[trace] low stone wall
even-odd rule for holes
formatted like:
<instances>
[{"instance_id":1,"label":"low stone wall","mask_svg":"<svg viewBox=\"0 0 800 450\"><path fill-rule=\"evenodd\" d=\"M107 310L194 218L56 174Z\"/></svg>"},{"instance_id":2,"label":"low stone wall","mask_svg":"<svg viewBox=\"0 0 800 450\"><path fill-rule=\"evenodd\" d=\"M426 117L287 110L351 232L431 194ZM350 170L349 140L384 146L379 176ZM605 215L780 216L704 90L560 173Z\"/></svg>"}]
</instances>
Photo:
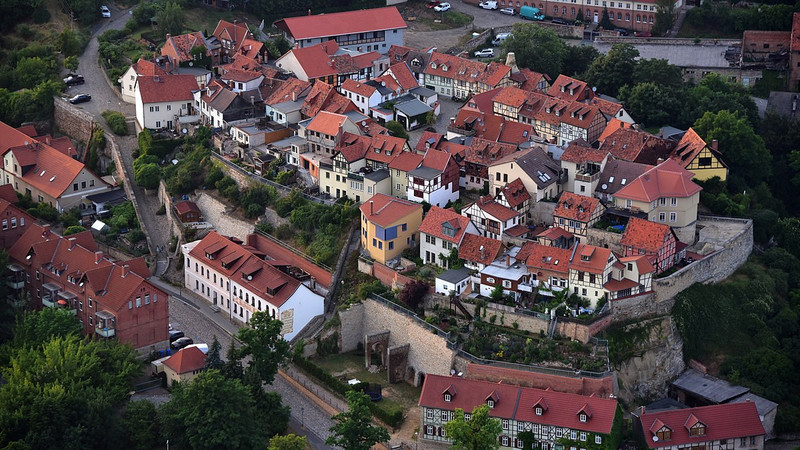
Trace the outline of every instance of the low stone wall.
<instances>
[{"instance_id":1,"label":"low stone wall","mask_svg":"<svg viewBox=\"0 0 800 450\"><path fill-rule=\"evenodd\" d=\"M530 314L525 314L517 312L515 307L488 302L486 306L486 320L493 315L498 316L498 323L501 315L505 326L512 326L516 322L518 329L538 334L543 331L547 332L550 320ZM426 310L432 309L436 306L445 309L449 309L449 300L446 296L432 295L426 298L425 303ZM475 316L476 305L470 303L462 302L462 304L471 315Z\"/></svg>"},{"instance_id":2,"label":"low stone wall","mask_svg":"<svg viewBox=\"0 0 800 450\"><path fill-rule=\"evenodd\" d=\"M55 126L58 130L74 139L87 144L90 140L93 128L95 123L92 116L76 107L60 97L54 97L54 120ZM79 155L82 155L82 149L78 149Z\"/></svg>"},{"instance_id":3,"label":"low stone wall","mask_svg":"<svg viewBox=\"0 0 800 450\"><path fill-rule=\"evenodd\" d=\"M162 205L165 205L166 214L170 221L171 230L173 235L178 236L182 241L184 228L182 223L176 215L174 209L172 199L167 191L165 182L163 180L159 182L158 197Z\"/></svg>"},{"instance_id":4,"label":"low stone wall","mask_svg":"<svg viewBox=\"0 0 800 450\"><path fill-rule=\"evenodd\" d=\"M338 312L340 319L340 348L343 353L355 350L359 342L366 343L366 337L389 332L388 349L409 344L406 368L404 378L413 384L419 385L422 374L449 375L454 362L455 352L448 344L449 333L445 333L428 324L403 308L399 306L369 298Z\"/></svg>"},{"instance_id":5,"label":"low stone wall","mask_svg":"<svg viewBox=\"0 0 800 450\"><path fill-rule=\"evenodd\" d=\"M624 249L621 244L622 234L594 228L589 228L587 231L587 243L598 247L609 248L617 254L620 255L624 254Z\"/></svg>"},{"instance_id":6,"label":"low stone wall","mask_svg":"<svg viewBox=\"0 0 800 450\"><path fill-rule=\"evenodd\" d=\"M742 44L740 39L700 39L696 40L692 38L668 38L654 37L648 38L625 36L619 36L615 37L609 36L602 36L597 38L595 42L600 43L619 44L617 43L638 44L650 44L676 46L713 46L728 47Z\"/></svg>"},{"instance_id":7,"label":"low stone wall","mask_svg":"<svg viewBox=\"0 0 800 450\"><path fill-rule=\"evenodd\" d=\"M613 318L611 314L606 314L589 323L576 319L561 317L557 318L555 333L561 336L570 338L584 343L588 343L592 337L604 330L613 323Z\"/></svg>"}]
</instances>

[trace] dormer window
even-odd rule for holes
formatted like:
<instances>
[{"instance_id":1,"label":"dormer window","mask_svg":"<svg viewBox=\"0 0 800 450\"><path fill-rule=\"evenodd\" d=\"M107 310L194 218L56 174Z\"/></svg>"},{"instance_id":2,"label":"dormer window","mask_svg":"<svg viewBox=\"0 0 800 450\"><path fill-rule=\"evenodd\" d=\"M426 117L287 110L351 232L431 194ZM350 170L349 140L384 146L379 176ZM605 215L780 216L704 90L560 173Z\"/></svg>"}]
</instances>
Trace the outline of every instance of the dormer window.
<instances>
[{"instance_id":1,"label":"dormer window","mask_svg":"<svg viewBox=\"0 0 800 450\"><path fill-rule=\"evenodd\" d=\"M542 416L543 414L543 409L540 407L536 407L534 411L537 416Z\"/></svg>"},{"instance_id":2,"label":"dormer window","mask_svg":"<svg viewBox=\"0 0 800 450\"><path fill-rule=\"evenodd\" d=\"M444 395L444 401L447 402L451 402L452 398L451 394L447 393L445 394Z\"/></svg>"},{"instance_id":3,"label":"dormer window","mask_svg":"<svg viewBox=\"0 0 800 450\"><path fill-rule=\"evenodd\" d=\"M494 408L495 404L495 401L491 399L490 398L487 402L487 406L488 405L490 409Z\"/></svg>"},{"instance_id":4,"label":"dormer window","mask_svg":"<svg viewBox=\"0 0 800 450\"><path fill-rule=\"evenodd\" d=\"M446 65L442 65L441 67L442 71L447 72L448 69Z\"/></svg>"},{"instance_id":5,"label":"dormer window","mask_svg":"<svg viewBox=\"0 0 800 450\"><path fill-rule=\"evenodd\" d=\"M587 418L588 419L586 414L580 414L579 417L579 421L584 423L587 422Z\"/></svg>"},{"instance_id":6,"label":"dormer window","mask_svg":"<svg viewBox=\"0 0 800 450\"><path fill-rule=\"evenodd\" d=\"M697 424L691 427L690 430L690 436L705 436L706 432L706 428L704 424L700 423L697 423Z\"/></svg>"},{"instance_id":7,"label":"dormer window","mask_svg":"<svg viewBox=\"0 0 800 450\"><path fill-rule=\"evenodd\" d=\"M456 391L455 387L452 383L448 388L443 391L443 397L445 402L451 402L454 395L455 395Z\"/></svg>"},{"instance_id":8,"label":"dormer window","mask_svg":"<svg viewBox=\"0 0 800 450\"><path fill-rule=\"evenodd\" d=\"M437 64L433 62L431 64L431 68L434 69L438 68L437 67Z\"/></svg>"},{"instance_id":9,"label":"dormer window","mask_svg":"<svg viewBox=\"0 0 800 450\"><path fill-rule=\"evenodd\" d=\"M667 427L665 426L656 432L656 437L657 437L659 441L666 441L671 440L671 430Z\"/></svg>"}]
</instances>

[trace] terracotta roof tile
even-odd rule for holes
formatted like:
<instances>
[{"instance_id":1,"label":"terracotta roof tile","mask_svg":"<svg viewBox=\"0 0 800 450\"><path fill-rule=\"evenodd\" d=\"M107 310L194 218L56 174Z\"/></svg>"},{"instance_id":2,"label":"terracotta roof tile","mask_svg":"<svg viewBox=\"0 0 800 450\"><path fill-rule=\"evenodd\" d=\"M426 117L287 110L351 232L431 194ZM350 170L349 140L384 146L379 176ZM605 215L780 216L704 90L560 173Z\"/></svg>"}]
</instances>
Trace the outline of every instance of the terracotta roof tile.
<instances>
[{"instance_id":1,"label":"terracotta roof tile","mask_svg":"<svg viewBox=\"0 0 800 450\"><path fill-rule=\"evenodd\" d=\"M531 196L525 187L521 179L517 178L503 186L500 192L511 208L515 208L527 201L531 201Z\"/></svg>"},{"instance_id":2,"label":"terracotta roof tile","mask_svg":"<svg viewBox=\"0 0 800 450\"><path fill-rule=\"evenodd\" d=\"M204 369L206 356L198 347L191 347L182 349L168 358L162 363L178 374L182 374Z\"/></svg>"},{"instance_id":3,"label":"terracotta roof tile","mask_svg":"<svg viewBox=\"0 0 800 450\"><path fill-rule=\"evenodd\" d=\"M468 218L460 215L452 209L444 209L433 205L424 218L420 226L419 231L427 234L459 245L463 237L470 222ZM443 227L446 222L456 231L454 236L445 235L443 232Z\"/></svg>"},{"instance_id":4,"label":"terracotta roof tile","mask_svg":"<svg viewBox=\"0 0 800 450\"><path fill-rule=\"evenodd\" d=\"M599 142L602 143L606 140L606 138L618 129L623 128L630 128L631 124L627 123L615 118L611 118L598 139Z\"/></svg>"},{"instance_id":5,"label":"terracotta roof tile","mask_svg":"<svg viewBox=\"0 0 800 450\"><path fill-rule=\"evenodd\" d=\"M574 256L570 262L570 270L583 271L596 274L602 274L607 266L609 260L612 256L612 252L610 249L584 244L576 244Z\"/></svg>"},{"instance_id":6,"label":"terracotta roof tile","mask_svg":"<svg viewBox=\"0 0 800 450\"><path fill-rule=\"evenodd\" d=\"M194 202L186 200L188 201L181 201L176 203L175 206L177 212L182 215L191 212L200 212L200 210Z\"/></svg>"},{"instance_id":7,"label":"terracotta roof tile","mask_svg":"<svg viewBox=\"0 0 800 450\"><path fill-rule=\"evenodd\" d=\"M569 260L573 250L547 246L529 242L524 245L529 248L525 262L531 273L536 273L540 270L545 270L567 274L569 271Z\"/></svg>"},{"instance_id":8,"label":"terracotta roof tile","mask_svg":"<svg viewBox=\"0 0 800 450\"><path fill-rule=\"evenodd\" d=\"M389 164L389 168L399 170L404 172L408 172L418 167L422 162L423 156L419 154L411 152L403 152L392 160Z\"/></svg>"},{"instance_id":9,"label":"terracotta roof tile","mask_svg":"<svg viewBox=\"0 0 800 450\"><path fill-rule=\"evenodd\" d=\"M458 254L459 258L469 261L486 265L491 264L501 254L503 247L502 241L469 233L464 235L461 244L458 249Z\"/></svg>"},{"instance_id":10,"label":"terracotta roof tile","mask_svg":"<svg viewBox=\"0 0 800 450\"><path fill-rule=\"evenodd\" d=\"M349 78L344 81L340 87L341 90L345 91L349 91L365 97L369 97L378 89L374 86Z\"/></svg>"},{"instance_id":11,"label":"terracotta roof tile","mask_svg":"<svg viewBox=\"0 0 800 450\"><path fill-rule=\"evenodd\" d=\"M296 40L351 34L365 33L367 32L407 28L406 24L396 7L391 6L387 7L314 15L293 17L282 19L275 22L275 26L287 32Z\"/></svg>"},{"instance_id":12,"label":"terracotta roof tile","mask_svg":"<svg viewBox=\"0 0 800 450\"><path fill-rule=\"evenodd\" d=\"M575 100L579 101L588 99L594 96L592 92L588 87L587 83L562 74L557 77L548 91L549 95L570 101Z\"/></svg>"},{"instance_id":13,"label":"terracotta roof tile","mask_svg":"<svg viewBox=\"0 0 800 450\"><path fill-rule=\"evenodd\" d=\"M343 115L331 113L326 111L322 111L317 115L315 116L307 126L307 129L313 131L332 136L336 136L339 134L339 130L342 125L347 119L347 117Z\"/></svg>"},{"instance_id":14,"label":"terracotta roof tile","mask_svg":"<svg viewBox=\"0 0 800 450\"><path fill-rule=\"evenodd\" d=\"M507 221L519 215L520 213L498 203L489 194L478 199L475 203L477 207L493 217L498 219L501 221Z\"/></svg>"},{"instance_id":15,"label":"terracotta roof tile","mask_svg":"<svg viewBox=\"0 0 800 450\"><path fill-rule=\"evenodd\" d=\"M503 87L492 99L492 101L498 103L516 108L521 108L528 98L528 92L518 88L512 87Z\"/></svg>"},{"instance_id":16,"label":"terracotta roof tile","mask_svg":"<svg viewBox=\"0 0 800 450\"><path fill-rule=\"evenodd\" d=\"M219 77L225 81L246 82L255 80L264 75L260 71L246 70L232 68L225 71L226 72Z\"/></svg>"},{"instance_id":17,"label":"terracotta roof tile","mask_svg":"<svg viewBox=\"0 0 800 450\"><path fill-rule=\"evenodd\" d=\"M635 217L631 217L626 227L621 240L623 246L644 250L648 252L657 253L664 246L667 239L672 230L668 225L653 222Z\"/></svg>"},{"instance_id":18,"label":"terracotta roof tile","mask_svg":"<svg viewBox=\"0 0 800 450\"><path fill-rule=\"evenodd\" d=\"M506 368L469 363L464 377L471 379L484 380L492 382L497 382L553 391L606 398L614 394L614 385L613 376L608 376L600 379L579 377L568 377Z\"/></svg>"},{"instance_id":19,"label":"terracotta roof tile","mask_svg":"<svg viewBox=\"0 0 800 450\"><path fill-rule=\"evenodd\" d=\"M613 158L610 158L600 176L596 190L597 193L603 193L611 195L615 193L621 188L634 180L645 172L654 167L652 166Z\"/></svg>"},{"instance_id":20,"label":"terracotta roof tile","mask_svg":"<svg viewBox=\"0 0 800 450\"><path fill-rule=\"evenodd\" d=\"M415 150L418 152L423 153L429 148L438 148L441 143L445 141L445 137L444 135L429 131L423 131L423 133L416 145Z\"/></svg>"},{"instance_id":21,"label":"terracotta roof tile","mask_svg":"<svg viewBox=\"0 0 800 450\"><path fill-rule=\"evenodd\" d=\"M594 212L600 205L599 199L595 197L589 197L564 191L561 195L553 214L554 218L564 218L574 220L585 223L590 221Z\"/></svg>"},{"instance_id":22,"label":"terracotta roof tile","mask_svg":"<svg viewBox=\"0 0 800 450\"><path fill-rule=\"evenodd\" d=\"M608 157L609 153L606 151L596 149L572 143L565 149L560 160L577 163L584 163L588 162L601 163Z\"/></svg>"},{"instance_id":23,"label":"terracotta roof tile","mask_svg":"<svg viewBox=\"0 0 800 450\"><path fill-rule=\"evenodd\" d=\"M169 75L149 77L141 76L137 78L138 88L143 103L152 103L182 101L193 101L193 92L199 89L194 75Z\"/></svg>"},{"instance_id":24,"label":"terracotta roof tile","mask_svg":"<svg viewBox=\"0 0 800 450\"><path fill-rule=\"evenodd\" d=\"M763 436L765 431L760 419L755 403L751 402L731 403L685 409L669 410L641 414L640 420L642 425L645 442L649 448L668 446L688 446L698 442L715 441L753 436ZM670 440L656 442L652 439L664 425L672 431ZM690 426L699 422L705 425L705 436L690 436Z\"/></svg>"},{"instance_id":25,"label":"terracotta roof tile","mask_svg":"<svg viewBox=\"0 0 800 450\"><path fill-rule=\"evenodd\" d=\"M273 105L289 101L295 101L300 98L301 98L303 93L311 88L312 84L309 82L300 80L293 77L285 81L275 80L279 85L271 92L269 96L264 98L264 103L268 105Z\"/></svg>"},{"instance_id":26,"label":"terracotta roof tile","mask_svg":"<svg viewBox=\"0 0 800 450\"><path fill-rule=\"evenodd\" d=\"M212 34L222 42L224 39L234 43L234 50L238 51L241 46L246 40L254 38L253 37L248 28L246 23L238 23L234 24L224 20L220 20Z\"/></svg>"},{"instance_id":27,"label":"terracotta roof tile","mask_svg":"<svg viewBox=\"0 0 800 450\"><path fill-rule=\"evenodd\" d=\"M615 197L644 202L651 202L662 197L670 197L685 198L690 197L701 190L702 188L691 180L694 174L680 166L676 161L670 159L649 170L616 192Z\"/></svg>"},{"instance_id":28,"label":"terracotta roof tile","mask_svg":"<svg viewBox=\"0 0 800 450\"><path fill-rule=\"evenodd\" d=\"M195 47L199 46L205 49L206 54L209 55L210 53L206 44L205 38L200 31L169 37L161 50L162 55L177 59L176 63L180 63L192 60L191 50ZM156 75L156 72L148 75L149 76Z\"/></svg>"},{"instance_id":29,"label":"terracotta roof tile","mask_svg":"<svg viewBox=\"0 0 800 450\"><path fill-rule=\"evenodd\" d=\"M417 215L422 216L422 204L400 199L382 194L376 194L360 206L360 210L367 220L380 226L389 226L406 217L413 215Z\"/></svg>"},{"instance_id":30,"label":"terracotta roof tile","mask_svg":"<svg viewBox=\"0 0 800 450\"><path fill-rule=\"evenodd\" d=\"M251 234L247 236L247 244L252 248L254 253L263 254L266 261L269 263L274 260L279 260L285 263L298 268L315 278L317 282L328 288L332 281L332 274L309 260L289 250L272 240L258 234Z\"/></svg>"}]
</instances>

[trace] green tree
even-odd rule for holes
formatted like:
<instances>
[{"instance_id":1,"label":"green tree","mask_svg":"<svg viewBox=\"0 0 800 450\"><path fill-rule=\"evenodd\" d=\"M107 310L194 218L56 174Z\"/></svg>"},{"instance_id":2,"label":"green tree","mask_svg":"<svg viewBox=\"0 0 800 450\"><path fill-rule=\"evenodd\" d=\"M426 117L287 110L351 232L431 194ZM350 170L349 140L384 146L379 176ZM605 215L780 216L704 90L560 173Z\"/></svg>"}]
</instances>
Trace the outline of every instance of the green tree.
<instances>
[{"instance_id":1,"label":"green tree","mask_svg":"<svg viewBox=\"0 0 800 450\"><path fill-rule=\"evenodd\" d=\"M82 326L75 316L70 312L66 310L58 308L45 308L40 311L34 311L26 312L21 321L14 329L14 338L11 346L17 349L26 348L31 349L36 348L56 337L63 337L78 336L82 330Z\"/></svg>"},{"instance_id":2,"label":"green tree","mask_svg":"<svg viewBox=\"0 0 800 450\"><path fill-rule=\"evenodd\" d=\"M153 419L158 415L155 406L151 401L144 400L140 401L132 401L127 404L123 417L123 424L128 439L127 448L139 450L150 450L157 447L160 443L158 438L159 436L158 421Z\"/></svg>"},{"instance_id":3,"label":"green tree","mask_svg":"<svg viewBox=\"0 0 800 450\"><path fill-rule=\"evenodd\" d=\"M498 302L502 300L504 294L502 285L498 284L490 293L490 297L493 301Z\"/></svg>"},{"instance_id":4,"label":"green tree","mask_svg":"<svg viewBox=\"0 0 800 450\"><path fill-rule=\"evenodd\" d=\"M348 411L337 414L331 418L337 423L329 429L333 434L326 439L325 444L343 447L346 450L368 450L375 444L388 441L391 437L386 429L372 424L372 418L369 408L370 398L358 391L352 390L346 393Z\"/></svg>"},{"instance_id":5,"label":"green tree","mask_svg":"<svg viewBox=\"0 0 800 450\"><path fill-rule=\"evenodd\" d=\"M242 380L244 376L244 370L238 350L235 346L233 339L226 353L226 360L223 369L221 371L226 378Z\"/></svg>"},{"instance_id":6,"label":"green tree","mask_svg":"<svg viewBox=\"0 0 800 450\"><path fill-rule=\"evenodd\" d=\"M601 27L606 30L610 30L614 29L614 26L610 19L609 13L606 6L605 8L604 6L602 13L600 24Z\"/></svg>"},{"instance_id":7,"label":"green tree","mask_svg":"<svg viewBox=\"0 0 800 450\"><path fill-rule=\"evenodd\" d=\"M87 230L83 226L77 225L73 225L66 228L63 234L65 236L73 235L74 234L80 233Z\"/></svg>"},{"instance_id":8,"label":"green tree","mask_svg":"<svg viewBox=\"0 0 800 450\"><path fill-rule=\"evenodd\" d=\"M44 82L55 78L56 68L53 58L30 57L21 59L17 64L14 71L15 85L19 88L32 88Z\"/></svg>"},{"instance_id":9,"label":"green tree","mask_svg":"<svg viewBox=\"0 0 800 450\"><path fill-rule=\"evenodd\" d=\"M162 440L169 439L173 448L212 449L262 448L268 443L263 421L257 410L249 389L238 381L226 378L216 370L209 370L201 373L188 383L173 383L171 400L160 407L158 413L161 422Z\"/></svg>"},{"instance_id":10,"label":"green tree","mask_svg":"<svg viewBox=\"0 0 800 450\"><path fill-rule=\"evenodd\" d=\"M384 126L389 130L391 135L404 139L408 139L409 137L408 133L400 122L392 120L393 121L388 121Z\"/></svg>"},{"instance_id":11,"label":"green tree","mask_svg":"<svg viewBox=\"0 0 800 450\"><path fill-rule=\"evenodd\" d=\"M680 109L683 105L676 90L668 87L663 87L651 82L643 82L632 87L628 85L622 87L619 92L619 99L623 101L627 110L637 122L650 126L666 125L672 122L679 113Z\"/></svg>"},{"instance_id":12,"label":"green tree","mask_svg":"<svg viewBox=\"0 0 800 450\"><path fill-rule=\"evenodd\" d=\"M156 18L159 31L163 37L167 34L178 35L182 33L184 26L184 12L180 5L174 1L167 1L164 6L163 9L156 13Z\"/></svg>"},{"instance_id":13,"label":"green tree","mask_svg":"<svg viewBox=\"0 0 800 450\"><path fill-rule=\"evenodd\" d=\"M74 56L69 56L65 58L64 63L64 67L70 71L73 72L77 70L79 63L78 57L73 55Z\"/></svg>"},{"instance_id":14,"label":"green tree","mask_svg":"<svg viewBox=\"0 0 800 450\"><path fill-rule=\"evenodd\" d=\"M305 450L307 445L307 439L303 436L298 436L293 434L289 434L285 436L275 436L269 440L268 450Z\"/></svg>"},{"instance_id":15,"label":"green tree","mask_svg":"<svg viewBox=\"0 0 800 450\"><path fill-rule=\"evenodd\" d=\"M456 409L453 419L444 425L447 436L453 441L453 448L457 450L484 450L499 449L499 444L498 437L502 431L500 420L489 416L489 407L485 404L481 404L473 410L470 420L466 420L463 409Z\"/></svg>"},{"instance_id":16,"label":"green tree","mask_svg":"<svg viewBox=\"0 0 800 450\"><path fill-rule=\"evenodd\" d=\"M264 383L271 384L279 367L285 360L289 353L289 343L281 337L281 331L283 325L281 321L270 317L267 312L259 311L253 314L249 322L249 327L243 328L239 330L238 336L243 345L239 350L240 357L252 356L249 364L256 372Z\"/></svg>"},{"instance_id":17,"label":"green tree","mask_svg":"<svg viewBox=\"0 0 800 450\"><path fill-rule=\"evenodd\" d=\"M599 56L589 67L585 76L587 82L591 85L597 87L599 93L617 97L620 87L627 85L633 85L633 80L634 68L636 64L636 59L639 55L638 50L630 44L616 44L609 50L608 54Z\"/></svg>"},{"instance_id":18,"label":"green tree","mask_svg":"<svg viewBox=\"0 0 800 450\"><path fill-rule=\"evenodd\" d=\"M516 23L513 28L512 34L500 45L505 52L514 52L517 63L520 67L526 67L532 70L546 74L554 79L562 72L567 56L566 44L550 29L531 23Z\"/></svg>"},{"instance_id":19,"label":"green tree","mask_svg":"<svg viewBox=\"0 0 800 450\"><path fill-rule=\"evenodd\" d=\"M563 72L566 75L577 77L581 77L586 71L593 61L599 56L599 52L591 45L567 45L566 48L567 52L567 56L564 61Z\"/></svg>"},{"instance_id":20,"label":"green tree","mask_svg":"<svg viewBox=\"0 0 800 450\"><path fill-rule=\"evenodd\" d=\"M655 24L652 31L655 36L662 36L672 28L674 21L675 14L674 13L674 3L670 0L656 0L656 5Z\"/></svg>"},{"instance_id":21,"label":"green tree","mask_svg":"<svg viewBox=\"0 0 800 450\"><path fill-rule=\"evenodd\" d=\"M762 138L756 134L747 121L738 114L724 110L717 113L707 112L694 124L694 130L707 142L717 139L719 143L718 147L724 160L728 165L731 171L731 178L740 178L749 186L754 187L769 178L771 155L765 146Z\"/></svg>"},{"instance_id":22,"label":"green tree","mask_svg":"<svg viewBox=\"0 0 800 450\"><path fill-rule=\"evenodd\" d=\"M134 177L136 184L146 189L152 189L158 187L161 176L161 169L155 164L150 163L141 165L135 170Z\"/></svg>"},{"instance_id":23,"label":"green tree","mask_svg":"<svg viewBox=\"0 0 800 450\"><path fill-rule=\"evenodd\" d=\"M682 71L680 67L670 64L666 59L641 59L636 62L633 74L633 85L646 82L651 82L661 87L681 88L684 84Z\"/></svg>"},{"instance_id":24,"label":"green tree","mask_svg":"<svg viewBox=\"0 0 800 450\"><path fill-rule=\"evenodd\" d=\"M206 369L211 369L222 370L225 364L221 358L221 345L217 339L216 335L214 335L212 343L209 348L209 350L205 361L205 365Z\"/></svg>"},{"instance_id":25,"label":"green tree","mask_svg":"<svg viewBox=\"0 0 800 450\"><path fill-rule=\"evenodd\" d=\"M281 395L275 392L268 392L264 390L259 374L251 366L246 369L242 383L250 389L253 400L260 417L270 417L269 421L264 422L264 431L267 437L271 437L285 432L288 426L290 415L290 408L282 403L282 399Z\"/></svg>"}]
</instances>

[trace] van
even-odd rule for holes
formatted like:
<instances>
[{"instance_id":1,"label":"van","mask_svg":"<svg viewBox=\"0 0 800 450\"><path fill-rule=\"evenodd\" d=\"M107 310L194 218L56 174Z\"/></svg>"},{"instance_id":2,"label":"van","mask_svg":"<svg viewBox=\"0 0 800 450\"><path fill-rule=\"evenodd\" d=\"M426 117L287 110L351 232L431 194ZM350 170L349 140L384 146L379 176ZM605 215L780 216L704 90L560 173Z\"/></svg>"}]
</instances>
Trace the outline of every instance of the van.
<instances>
[{"instance_id":1,"label":"van","mask_svg":"<svg viewBox=\"0 0 800 450\"><path fill-rule=\"evenodd\" d=\"M521 6L519 14L523 19L539 21L544 20L544 16L538 8L527 6Z\"/></svg>"},{"instance_id":2,"label":"van","mask_svg":"<svg viewBox=\"0 0 800 450\"><path fill-rule=\"evenodd\" d=\"M491 42L493 46L498 46L502 44L511 34L512 33L507 32L505 33L499 33Z\"/></svg>"}]
</instances>

